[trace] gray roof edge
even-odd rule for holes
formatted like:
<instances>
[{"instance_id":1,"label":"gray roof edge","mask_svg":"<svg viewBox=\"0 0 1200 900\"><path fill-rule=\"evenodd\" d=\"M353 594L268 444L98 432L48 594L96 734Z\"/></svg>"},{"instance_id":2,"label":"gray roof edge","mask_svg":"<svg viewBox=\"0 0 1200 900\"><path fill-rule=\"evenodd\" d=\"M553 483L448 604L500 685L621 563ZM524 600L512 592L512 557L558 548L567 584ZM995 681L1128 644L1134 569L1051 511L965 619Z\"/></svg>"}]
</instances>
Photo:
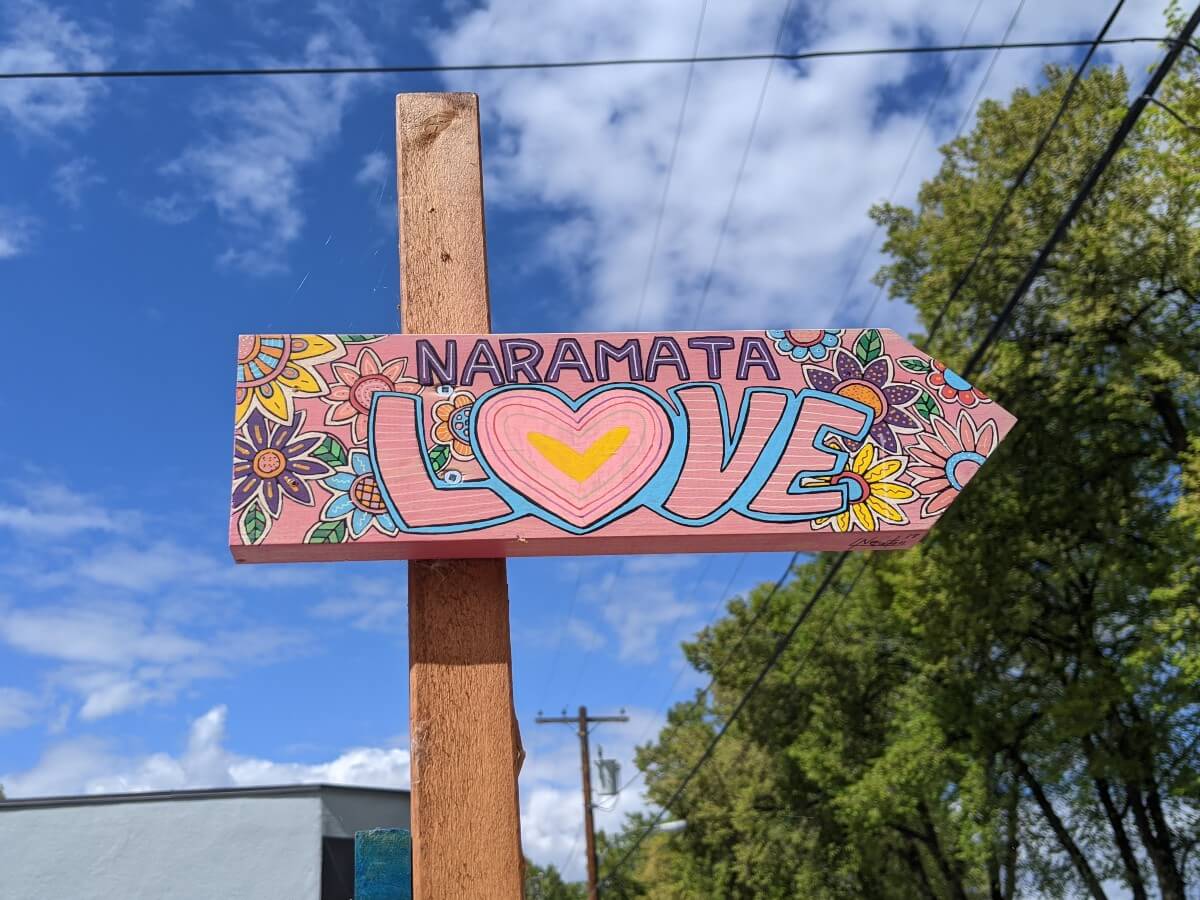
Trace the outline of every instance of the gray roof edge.
<instances>
[{"instance_id":1,"label":"gray roof edge","mask_svg":"<svg viewBox=\"0 0 1200 900\"><path fill-rule=\"evenodd\" d=\"M340 791L378 794L408 797L409 791L401 789L322 783L230 787L218 788L54 796L0 799L0 812L19 809L134 803L162 802L188 800L225 799L241 797L286 797L318 795L328 791Z\"/></svg>"}]
</instances>

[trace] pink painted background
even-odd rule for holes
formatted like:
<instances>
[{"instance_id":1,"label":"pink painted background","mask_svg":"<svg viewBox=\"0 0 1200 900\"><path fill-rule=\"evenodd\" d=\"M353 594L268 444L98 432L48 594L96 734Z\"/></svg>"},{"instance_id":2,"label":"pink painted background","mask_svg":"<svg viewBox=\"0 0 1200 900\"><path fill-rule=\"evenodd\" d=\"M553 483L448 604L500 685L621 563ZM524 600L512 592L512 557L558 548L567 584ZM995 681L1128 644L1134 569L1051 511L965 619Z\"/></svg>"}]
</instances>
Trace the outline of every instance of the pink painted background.
<instances>
[{"instance_id":1,"label":"pink painted background","mask_svg":"<svg viewBox=\"0 0 1200 900\"><path fill-rule=\"evenodd\" d=\"M752 367L746 381L735 380L738 348L723 354L721 385L732 422L736 420L744 392L751 387L809 388L857 401L877 411L875 426L862 445L846 442L847 466L834 480L854 482L856 499L843 514L788 524L756 521L732 511L703 528L676 524L642 507L588 534L577 535L532 516L468 533L431 536L401 532L384 504L377 479L383 478L411 526L503 514L509 506L490 490L434 491L412 429L393 427L405 401L380 399L376 470L368 459L368 415L375 392L421 393L425 401L419 436L441 479L466 484L486 477L467 437L474 404L494 386L486 374L470 386L421 386L416 379L416 335L251 335L239 337L230 538L234 559L244 562L878 548L912 547L928 531L1015 423L1011 414L888 329L723 332L740 346L744 337L763 339L781 379L771 382L762 367ZM634 395L614 390L585 404L578 412L522 390L481 401L476 418L479 450L509 485L580 527L619 505L662 457L661 416ZM681 475L664 506L677 515L692 517L725 500L742 482L777 419L782 402L760 397L731 460L720 470L722 439L714 417L696 417ZM789 449L750 507L763 514L824 509L816 498L786 494L796 471L827 467L829 457L797 441ZM479 336L498 350L501 338L534 340L544 348L543 375L559 337L577 338L590 365L597 338L618 345L635 336L648 348L655 334L458 336L459 370ZM695 382L709 382L706 352L686 347L690 333L674 333ZM566 369L553 387L575 399L600 385ZM682 382L675 368L663 365L650 388L660 395ZM625 364L612 363L612 383L628 380ZM694 391L695 411L716 404ZM847 410L827 402L830 424ZM428 338L441 354L445 338ZM820 403L804 411L810 419Z\"/></svg>"}]
</instances>

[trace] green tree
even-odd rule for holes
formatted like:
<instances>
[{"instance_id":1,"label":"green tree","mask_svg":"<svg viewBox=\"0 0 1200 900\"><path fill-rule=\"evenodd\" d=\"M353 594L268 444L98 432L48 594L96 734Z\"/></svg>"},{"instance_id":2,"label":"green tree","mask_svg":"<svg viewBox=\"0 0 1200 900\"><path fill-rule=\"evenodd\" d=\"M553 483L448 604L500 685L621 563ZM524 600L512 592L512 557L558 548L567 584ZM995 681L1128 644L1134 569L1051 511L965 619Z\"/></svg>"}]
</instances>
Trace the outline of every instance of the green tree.
<instances>
[{"instance_id":1,"label":"green tree","mask_svg":"<svg viewBox=\"0 0 1200 900\"><path fill-rule=\"evenodd\" d=\"M690 823L686 831L640 855L630 873L649 897L845 898L1105 897L1105 881L1121 881L1135 898L1183 899L1200 878L1195 850L1200 814L1200 442L1193 436L1200 409L1200 136L1164 109L1151 108L986 361L979 383L1020 418L1018 427L917 551L877 556L855 583L862 562L854 558L670 816ZM923 186L915 209L883 205L872 213L887 229L890 262L877 277L916 309L925 327L942 320L934 341L917 341L951 365L961 364L986 331L1125 111L1131 85L1122 72L1098 68L1083 81L1055 136L1007 215L998 243L953 303L944 307L952 285L970 261L1011 182L1061 101L1070 73L1049 68L1045 87L981 105L975 130L943 148L942 168ZM652 801L664 803L747 687L831 562L819 558L799 567L794 581L767 604L765 588L730 604L729 614L684 649L693 665L716 678L711 690L672 710L660 738L638 755ZM1184 121L1200 122L1200 61L1186 54L1159 95Z\"/></svg>"},{"instance_id":2,"label":"green tree","mask_svg":"<svg viewBox=\"0 0 1200 900\"><path fill-rule=\"evenodd\" d=\"M582 884L565 881L554 865L542 867L526 859L525 868L525 895L528 900L586 900L586 888Z\"/></svg>"}]
</instances>

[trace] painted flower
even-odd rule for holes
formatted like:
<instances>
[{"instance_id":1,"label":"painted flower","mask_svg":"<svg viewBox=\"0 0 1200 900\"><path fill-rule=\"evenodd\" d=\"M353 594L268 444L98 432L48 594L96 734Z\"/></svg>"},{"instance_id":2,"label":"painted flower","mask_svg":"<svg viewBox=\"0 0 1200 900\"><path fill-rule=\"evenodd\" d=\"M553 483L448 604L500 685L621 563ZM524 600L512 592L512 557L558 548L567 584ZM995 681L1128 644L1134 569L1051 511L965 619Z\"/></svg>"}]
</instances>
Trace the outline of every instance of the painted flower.
<instances>
[{"instance_id":1,"label":"painted flower","mask_svg":"<svg viewBox=\"0 0 1200 900\"><path fill-rule=\"evenodd\" d=\"M333 426L351 424L354 443L366 442L372 396L378 391L416 393L422 388L415 378L405 377L408 361L404 356L382 363L372 348L363 348L355 363L334 363L332 368L337 378L324 399L330 405L325 418L325 424Z\"/></svg>"},{"instance_id":2,"label":"painted flower","mask_svg":"<svg viewBox=\"0 0 1200 900\"><path fill-rule=\"evenodd\" d=\"M844 483L848 485L849 508L842 513L813 520L813 529L829 527L836 532L848 532L856 528L863 531L876 531L882 523L903 525L908 523L908 518L901 505L916 498L917 492L910 485L897 482L897 478L905 473L907 458L902 456L881 456L875 444L866 442L853 454L848 469L837 475L816 477L805 480L805 486L812 486Z\"/></svg>"},{"instance_id":3,"label":"painted flower","mask_svg":"<svg viewBox=\"0 0 1200 900\"><path fill-rule=\"evenodd\" d=\"M899 358L899 364L906 370L915 374L923 375L935 394L944 402L956 402L966 408L973 408L981 403L989 402L987 397L953 370L946 367L944 363L925 357L911 356Z\"/></svg>"},{"instance_id":4,"label":"painted flower","mask_svg":"<svg viewBox=\"0 0 1200 900\"><path fill-rule=\"evenodd\" d=\"M859 402L872 409L875 415L869 434L887 453L896 453L900 450L898 435L915 433L921 430L920 423L908 409L922 392L917 385L894 383L892 359L885 355L879 355L864 364L853 354L845 350L834 350L834 371L816 366L805 366L804 370L807 381L812 388L841 396ZM850 450L858 450L859 442L846 441Z\"/></svg>"},{"instance_id":5,"label":"painted flower","mask_svg":"<svg viewBox=\"0 0 1200 900\"><path fill-rule=\"evenodd\" d=\"M238 354L235 423L239 425L246 421L252 409L259 409L268 417L282 424L291 422L294 412L294 397L314 397L323 395L329 388L315 367L319 363L338 358L346 352L338 338L322 335L308 334L304 335L243 335L239 337Z\"/></svg>"},{"instance_id":6,"label":"painted flower","mask_svg":"<svg viewBox=\"0 0 1200 900\"><path fill-rule=\"evenodd\" d=\"M452 454L455 458L464 461L473 459L474 455L471 444L470 419L475 398L470 392L459 390L445 394L446 399L434 405L432 411L434 423L431 429L431 436L435 442L449 446ZM449 389L439 389L439 393Z\"/></svg>"},{"instance_id":7,"label":"painted flower","mask_svg":"<svg viewBox=\"0 0 1200 900\"><path fill-rule=\"evenodd\" d=\"M814 330L767 330L767 336L772 340L777 351L782 355L788 356L793 360L799 362L810 359L817 361L824 360L832 348L838 347L841 332L825 329Z\"/></svg>"},{"instance_id":8,"label":"painted flower","mask_svg":"<svg viewBox=\"0 0 1200 900\"><path fill-rule=\"evenodd\" d=\"M348 518L352 538L359 538L373 527L384 534L391 536L398 532L398 528L387 508L367 453L361 450L353 450L349 455L350 471L338 471L321 482L334 494L322 510L322 518L330 521Z\"/></svg>"},{"instance_id":9,"label":"painted flower","mask_svg":"<svg viewBox=\"0 0 1200 900\"><path fill-rule=\"evenodd\" d=\"M906 449L918 464L909 469L918 493L926 498L921 511L922 517L929 517L941 512L950 504L983 463L999 441L995 419L977 425L966 411L960 411L956 429L940 416L934 416L931 420L933 431L921 434L915 443Z\"/></svg>"},{"instance_id":10,"label":"painted flower","mask_svg":"<svg viewBox=\"0 0 1200 900\"><path fill-rule=\"evenodd\" d=\"M982 402L988 402L988 398L956 372L937 360L931 360L932 370L928 376L928 382L942 400L948 402L956 402L968 409L973 408Z\"/></svg>"},{"instance_id":11,"label":"painted flower","mask_svg":"<svg viewBox=\"0 0 1200 900\"><path fill-rule=\"evenodd\" d=\"M281 513L284 497L307 506L313 505L314 498L309 481L329 475L333 471L329 465L311 455L324 436L317 433L302 433L306 414L300 411L291 424L281 424L270 421L258 410L251 412L235 438L232 508L239 511L256 498L271 518L278 519Z\"/></svg>"}]
</instances>

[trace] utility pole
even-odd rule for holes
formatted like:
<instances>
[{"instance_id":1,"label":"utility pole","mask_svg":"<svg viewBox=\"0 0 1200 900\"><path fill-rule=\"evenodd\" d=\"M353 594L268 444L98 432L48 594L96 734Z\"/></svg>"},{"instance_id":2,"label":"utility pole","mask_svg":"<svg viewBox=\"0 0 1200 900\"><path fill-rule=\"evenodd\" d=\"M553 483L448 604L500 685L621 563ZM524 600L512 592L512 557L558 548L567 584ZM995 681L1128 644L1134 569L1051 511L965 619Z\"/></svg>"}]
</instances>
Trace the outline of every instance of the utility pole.
<instances>
[{"instance_id":1,"label":"utility pole","mask_svg":"<svg viewBox=\"0 0 1200 900\"><path fill-rule=\"evenodd\" d=\"M595 844L589 741L589 725L596 723L624 723L630 721L627 715L589 717L586 706L580 706L577 717L550 717L538 716L535 720L537 724L576 724L581 750L582 786L584 806L584 824L586 843L588 900L599 900L598 877L598 863Z\"/></svg>"}]
</instances>

